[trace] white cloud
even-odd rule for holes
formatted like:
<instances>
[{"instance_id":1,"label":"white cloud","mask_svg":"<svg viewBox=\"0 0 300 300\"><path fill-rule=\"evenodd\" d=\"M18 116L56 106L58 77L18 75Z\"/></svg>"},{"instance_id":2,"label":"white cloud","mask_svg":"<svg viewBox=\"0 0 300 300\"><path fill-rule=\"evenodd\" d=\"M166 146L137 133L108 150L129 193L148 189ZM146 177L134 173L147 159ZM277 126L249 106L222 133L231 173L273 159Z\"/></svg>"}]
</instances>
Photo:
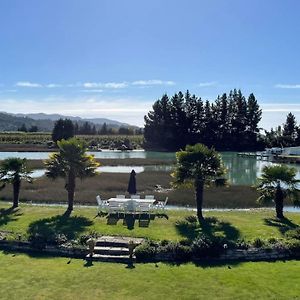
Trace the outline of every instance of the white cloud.
<instances>
[{"instance_id":1,"label":"white cloud","mask_svg":"<svg viewBox=\"0 0 300 300\"><path fill-rule=\"evenodd\" d=\"M26 87L35 88L42 87L42 85L38 83L34 83L27 81L20 81L15 84L15 85L19 87Z\"/></svg>"},{"instance_id":2,"label":"white cloud","mask_svg":"<svg viewBox=\"0 0 300 300\"><path fill-rule=\"evenodd\" d=\"M86 89L84 90L80 90L80 92L91 93L99 93L103 92L103 89Z\"/></svg>"},{"instance_id":3,"label":"white cloud","mask_svg":"<svg viewBox=\"0 0 300 300\"><path fill-rule=\"evenodd\" d=\"M262 119L259 125L261 127L268 130L272 127L277 127L278 125L282 125L285 121L288 113L291 112L295 115L297 121L300 123L300 104L288 103L280 103L274 104L268 103L270 104L261 104L262 111L263 111L262 115Z\"/></svg>"},{"instance_id":4,"label":"white cloud","mask_svg":"<svg viewBox=\"0 0 300 300\"><path fill-rule=\"evenodd\" d=\"M276 83L275 88L288 89L300 89L300 84L277 84Z\"/></svg>"},{"instance_id":5,"label":"white cloud","mask_svg":"<svg viewBox=\"0 0 300 300\"><path fill-rule=\"evenodd\" d=\"M85 82L84 84L83 82L83 87L86 88L100 88L117 89L124 88L128 86L128 83L124 82L110 82L104 83L98 82Z\"/></svg>"},{"instance_id":6,"label":"white cloud","mask_svg":"<svg viewBox=\"0 0 300 300\"><path fill-rule=\"evenodd\" d=\"M1 110L3 111L15 113L37 113L41 112L48 113L59 113L64 115L85 117L86 118L91 118L100 117L118 120L124 122L134 125L143 126L144 122L144 115L151 109L153 102L138 98L129 98L107 97L98 95L96 96L83 96L75 98L59 97L32 99L29 98L25 99L4 98L4 96L0 98L1 106Z\"/></svg>"},{"instance_id":7,"label":"white cloud","mask_svg":"<svg viewBox=\"0 0 300 300\"><path fill-rule=\"evenodd\" d=\"M217 82L216 81L212 81L210 82L203 82L198 84L199 87L207 87L216 86L217 84Z\"/></svg>"},{"instance_id":8,"label":"white cloud","mask_svg":"<svg viewBox=\"0 0 300 300\"><path fill-rule=\"evenodd\" d=\"M62 87L62 85L60 84L51 83L46 85L44 85L48 88L55 88Z\"/></svg>"},{"instance_id":9,"label":"white cloud","mask_svg":"<svg viewBox=\"0 0 300 300\"><path fill-rule=\"evenodd\" d=\"M271 104L262 104L261 107L264 113L265 112L300 112L300 104L290 103L281 103L273 104L269 103ZM300 123L300 120L299 121Z\"/></svg>"},{"instance_id":10,"label":"white cloud","mask_svg":"<svg viewBox=\"0 0 300 300\"><path fill-rule=\"evenodd\" d=\"M145 86L158 85L166 85L170 86L175 85L175 82L174 81L170 81L154 80L139 80L137 81L133 81L132 84L133 85Z\"/></svg>"}]
</instances>

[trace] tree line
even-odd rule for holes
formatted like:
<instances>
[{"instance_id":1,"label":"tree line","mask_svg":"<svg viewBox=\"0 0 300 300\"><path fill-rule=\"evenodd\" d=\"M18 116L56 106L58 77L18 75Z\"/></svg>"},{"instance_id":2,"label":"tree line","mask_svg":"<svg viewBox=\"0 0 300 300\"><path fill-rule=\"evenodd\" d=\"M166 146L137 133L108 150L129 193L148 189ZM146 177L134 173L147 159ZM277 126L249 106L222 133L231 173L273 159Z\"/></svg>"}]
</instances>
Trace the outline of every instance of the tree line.
<instances>
[{"instance_id":1,"label":"tree line","mask_svg":"<svg viewBox=\"0 0 300 300\"><path fill-rule=\"evenodd\" d=\"M188 91L184 94L180 91L170 98L166 93L155 102L151 111L145 116L144 141L144 145L146 149L151 149L173 151L182 149L189 144L193 145L197 143L202 143L210 147L212 146L219 150L255 150L262 147L262 143L259 139L259 131L258 124L261 119L262 112L255 97L252 93L246 98L241 91L234 89L227 94L225 93L217 98L214 102L204 101L199 97L193 95Z\"/></svg>"},{"instance_id":2,"label":"tree line","mask_svg":"<svg viewBox=\"0 0 300 300\"><path fill-rule=\"evenodd\" d=\"M265 130L264 142L265 140L266 147L285 147L300 146L300 123L298 126L295 116L290 112L287 116L285 123L281 126L276 127L275 129L273 128L272 127L270 131Z\"/></svg>"},{"instance_id":3,"label":"tree line","mask_svg":"<svg viewBox=\"0 0 300 300\"><path fill-rule=\"evenodd\" d=\"M85 122L81 125L69 119L60 119L55 122L54 127L52 131L52 140L55 142L64 139L66 140L77 135L138 135L143 133L143 129L139 128L121 127L117 128L113 128L105 123L97 130L96 125L88 122Z\"/></svg>"},{"instance_id":4,"label":"tree line","mask_svg":"<svg viewBox=\"0 0 300 300\"><path fill-rule=\"evenodd\" d=\"M38 132L39 130L38 126L34 125L33 125L28 128L27 127L25 123L23 123L17 130L17 131L22 132Z\"/></svg>"}]
</instances>

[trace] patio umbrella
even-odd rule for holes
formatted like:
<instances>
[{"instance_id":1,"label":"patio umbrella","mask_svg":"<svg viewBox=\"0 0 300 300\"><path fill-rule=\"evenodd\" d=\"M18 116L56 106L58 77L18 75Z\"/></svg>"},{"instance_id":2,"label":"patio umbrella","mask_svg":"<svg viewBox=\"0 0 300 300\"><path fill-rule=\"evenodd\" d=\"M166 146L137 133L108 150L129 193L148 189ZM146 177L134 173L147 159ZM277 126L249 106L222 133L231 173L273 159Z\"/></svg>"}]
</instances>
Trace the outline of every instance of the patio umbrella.
<instances>
[{"instance_id":1,"label":"patio umbrella","mask_svg":"<svg viewBox=\"0 0 300 300\"><path fill-rule=\"evenodd\" d=\"M128 184L128 188L127 190L129 194L136 194L136 179L135 177L136 173L133 169L130 174L129 182Z\"/></svg>"}]
</instances>

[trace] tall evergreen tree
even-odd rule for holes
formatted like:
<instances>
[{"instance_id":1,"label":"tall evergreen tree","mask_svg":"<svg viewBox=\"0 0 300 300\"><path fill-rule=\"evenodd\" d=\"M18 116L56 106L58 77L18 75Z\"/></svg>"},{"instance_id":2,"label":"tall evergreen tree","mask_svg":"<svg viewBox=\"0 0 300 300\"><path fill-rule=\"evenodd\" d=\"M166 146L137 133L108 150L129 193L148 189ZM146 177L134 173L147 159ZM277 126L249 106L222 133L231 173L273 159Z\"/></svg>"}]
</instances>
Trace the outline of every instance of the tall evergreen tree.
<instances>
[{"instance_id":1,"label":"tall evergreen tree","mask_svg":"<svg viewBox=\"0 0 300 300\"><path fill-rule=\"evenodd\" d=\"M169 150L173 147L170 142L174 141L173 140L173 135L170 124L171 124L170 103L169 97L166 94L162 96L162 98L157 100L154 104L152 108L153 110L148 113L145 117L144 139L144 143L147 148L151 148Z\"/></svg>"},{"instance_id":2,"label":"tall evergreen tree","mask_svg":"<svg viewBox=\"0 0 300 300\"><path fill-rule=\"evenodd\" d=\"M251 93L248 98L247 103L247 118L246 131L247 143L250 147L253 146L253 148L256 148L257 142L257 136L259 132L258 123L260 122L262 114L262 110L260 109L257 101L253 93Z\"/></svg>"},{"instance_id":3,"label":"tall evergreen tree","mask_svg":"<svg viewBox=\"0 0 300 300\"><path fill-rule=\"evenodd\" d=\"M101 128L99 133L102 135L107 135L108 131L107 129L107 125L106 122L104 122Z\"/></svg>"},{"instance_id":4,"label":"tall evergreen tree","mask_svg":"<svg viewBox=\"0 0 300 300\"><path fill-rule=\"evenodd\" d=\"M287 116L285 124L283 126L283 136L289 137L293 140L295 139L296 133L296 119L294 115L290 112Z\"/></svg>"},{"instance_id":5,"label":"tall evergreen tree","mask_svg":"<svg viewBox=\"0 0 300 300\"><path fill-rule=\"evenodd\" d=\"M52 132L52 140L56 143L61 140L64 139L66 140L70 138L74 137L74 127L73 122L69 119L64 119L66 120L60 119L56 121Z\"/></svg>"}]
</instances>

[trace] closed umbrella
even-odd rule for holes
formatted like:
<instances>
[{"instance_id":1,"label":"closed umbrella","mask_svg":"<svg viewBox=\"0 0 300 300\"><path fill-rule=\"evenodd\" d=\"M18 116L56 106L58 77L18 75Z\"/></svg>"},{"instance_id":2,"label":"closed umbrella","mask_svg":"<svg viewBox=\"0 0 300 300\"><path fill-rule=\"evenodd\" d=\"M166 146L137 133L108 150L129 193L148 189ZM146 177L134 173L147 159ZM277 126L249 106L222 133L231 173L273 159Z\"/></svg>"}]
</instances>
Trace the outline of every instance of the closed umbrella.
<instances>
[{"instance_id":1,"label":"closed umbrella","mask_svg":"<svg viewBox=\"0 0 300 300\"><path fill-rule=\"evenodd\" d=\"M136 179L135 177L136 173L133 169L130 174L130 176L128 186L128 190L127 188L128 193L133 195L136 194Z\"/></svg>"}]
</instances>

